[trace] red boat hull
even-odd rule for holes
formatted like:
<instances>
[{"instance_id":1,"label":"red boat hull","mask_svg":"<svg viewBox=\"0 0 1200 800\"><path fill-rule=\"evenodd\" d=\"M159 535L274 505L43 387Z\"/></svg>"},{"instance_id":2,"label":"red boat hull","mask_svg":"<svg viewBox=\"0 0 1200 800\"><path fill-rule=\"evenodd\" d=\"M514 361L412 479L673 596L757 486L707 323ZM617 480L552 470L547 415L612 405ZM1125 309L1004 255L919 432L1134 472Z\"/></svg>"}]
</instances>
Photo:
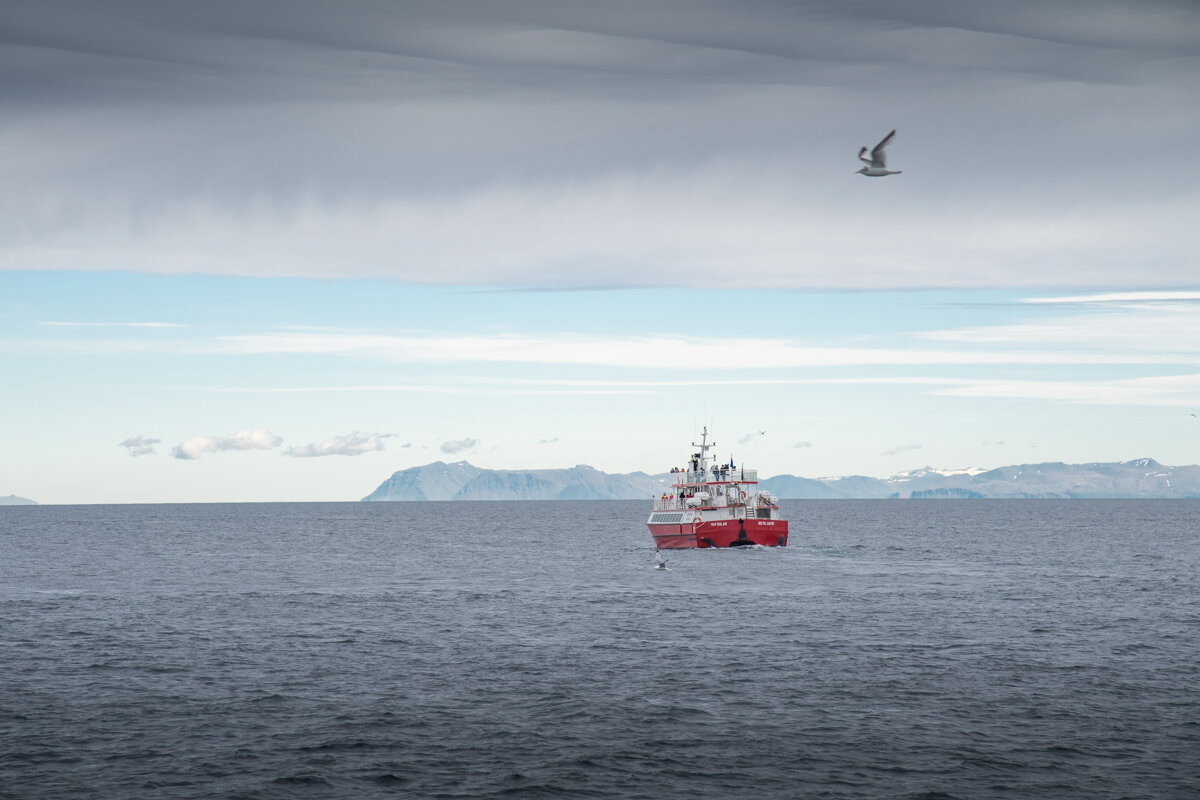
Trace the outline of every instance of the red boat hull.
<instances>
[{"instance_id":1,"label":"red boat hull","mask_svg":"<svg viewBox=\"0 0 1200 800\"><path fill-rule=\"evenodd\" d=\"M705 548L714 547L720 548L753 545L769 546L786 546L788 537L788 521L779 519L751 519L742 520L727 520L703 522L698 524L652 524L648 526L658 548L665 549Z\"/></svg>"}]
</instances>

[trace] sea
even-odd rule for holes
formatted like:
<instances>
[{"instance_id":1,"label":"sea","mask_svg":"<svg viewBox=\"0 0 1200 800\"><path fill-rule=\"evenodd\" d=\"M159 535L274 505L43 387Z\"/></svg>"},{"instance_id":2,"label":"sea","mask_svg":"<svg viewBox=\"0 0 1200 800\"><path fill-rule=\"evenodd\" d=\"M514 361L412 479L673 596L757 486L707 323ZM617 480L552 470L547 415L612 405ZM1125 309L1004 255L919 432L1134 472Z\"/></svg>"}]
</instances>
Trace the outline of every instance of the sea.
<instances>
[{"instance_id":1,"label":"sea","mask_svg":"<svg viewBox=\"0 0 1200 800\"><path fill-rule=\"evenodd\" d=\"M881 500L783 502L792 529L788 548L670 551L660 570L646 525L649 501L457 502L44 506L0 508L0 798L120 798L893 798L937 800L960 798L1198 798L1200 790L1200 500Z\"/></svg>"}]
</instances>

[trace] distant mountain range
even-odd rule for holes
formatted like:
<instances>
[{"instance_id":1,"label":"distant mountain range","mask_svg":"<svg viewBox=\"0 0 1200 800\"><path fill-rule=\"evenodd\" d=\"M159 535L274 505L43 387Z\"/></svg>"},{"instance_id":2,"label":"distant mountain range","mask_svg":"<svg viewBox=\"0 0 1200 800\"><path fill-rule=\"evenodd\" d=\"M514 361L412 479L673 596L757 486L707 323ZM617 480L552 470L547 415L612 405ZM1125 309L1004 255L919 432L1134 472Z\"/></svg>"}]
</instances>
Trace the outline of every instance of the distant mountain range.
<instances>
[{"instance_id":1,"label":"distant mountain range","mask_svg":"<svg viewBox=\"0 0 1200 800\"><path fill-rule=\"evenodd\" d=\"M937 470L930 467L881 479L862 476L809 479L785 474L761 481L759 486L784 499L963 498L1200 498L1200 466L1168 467L1148 458L1124 462L1069 465L1059 462L1017 465L992 469ZM659 496L676 479L671 473L650 475L643 472L608 474L582 464L568 469L527 470L488 470L461 461L452 463L437 462L396 472L363 500L368 501L478 500L648 499Z\"/></svg>"},{"instance_id":2,"label":"distant mountain range","mask_svg":"<svg viewBox=\"0 0 1200 800\"><path fill-rule=\"evenodd\" d=\"M582 464L568 469L528 470L491 470L478 468L464 461L447 464L441 461L397 472L363 500L369 501L454 500L558 500L581 499L638 499L659 496L674 480L670 474L651 476L641 472L611 475Z\"/></svg>"},{"instance_id":3,"label":"distant mountain range","mask_svg":"<svg viewBox=\"0 0 1200 800\"><path fill-rule=\"evenodd\" d=\"M882 479L859 476L813 479L784 475L765 480L761 484L779 497L800 499L933 498L1200 498L1200 466L1165 467L1149 457L1120 463L1065 464L1061 462L1015 465L992 469L937 470L928 467Z\"/></svg>"},{"instance_id":4,"label":"distant mountain range","mask_svg":"<svg viewBox=\"0 0 1200 800\"><path fill-rule=\"evenodd\" d=\"M9 505L37 505L36 501L10 494L6 496L0 496L0 506Z\"/></svg>"}]
</instances>

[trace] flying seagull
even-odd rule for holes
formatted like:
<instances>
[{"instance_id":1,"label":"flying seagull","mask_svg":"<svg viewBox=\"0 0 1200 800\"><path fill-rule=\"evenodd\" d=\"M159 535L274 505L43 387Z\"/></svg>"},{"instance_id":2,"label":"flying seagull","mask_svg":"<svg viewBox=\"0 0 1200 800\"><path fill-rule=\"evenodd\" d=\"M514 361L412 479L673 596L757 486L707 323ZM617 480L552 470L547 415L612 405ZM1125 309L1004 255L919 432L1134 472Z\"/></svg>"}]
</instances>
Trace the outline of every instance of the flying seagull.
<instances>
[{"instance_id":1,"label":"flying seagull","mask_svg":"<svg viewBox=\"0 0 1200 800\"><path fill-rule=\"evenodd\" d=\"M902 171L887 170L886 165L886 158L885 149L887 145L895 135L897 131L893 130L871 150L869 159L864 157L868 150L867 146L861 147L858 158L869 166L858 169L856 173L871 177L879 177L894 174L898 174Z\"/></svg>"}]
</instances>

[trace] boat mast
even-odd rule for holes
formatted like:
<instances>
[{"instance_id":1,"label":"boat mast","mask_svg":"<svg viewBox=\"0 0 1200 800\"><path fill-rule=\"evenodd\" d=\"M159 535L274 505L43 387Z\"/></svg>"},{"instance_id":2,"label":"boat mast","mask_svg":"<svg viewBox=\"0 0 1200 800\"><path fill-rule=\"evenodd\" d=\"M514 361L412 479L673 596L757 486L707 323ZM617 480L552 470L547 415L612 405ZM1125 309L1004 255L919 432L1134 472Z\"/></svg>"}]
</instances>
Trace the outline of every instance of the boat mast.
<instances>
[{"instance_id":1,"label":"boat mast","mask_svg":"<svg viewBox=\"0 0 1200 800\"><path fill-rule=\"evenodd\" d=\"M715 440L712 444L707 443L707 427L705 426L702 431L702 442L698 445L693 442L691 446L700 448L700 468L701 474L707 470L707 458L706 454L708 449L715 448L716 445Z\"/></svg>"}]
</instances>

